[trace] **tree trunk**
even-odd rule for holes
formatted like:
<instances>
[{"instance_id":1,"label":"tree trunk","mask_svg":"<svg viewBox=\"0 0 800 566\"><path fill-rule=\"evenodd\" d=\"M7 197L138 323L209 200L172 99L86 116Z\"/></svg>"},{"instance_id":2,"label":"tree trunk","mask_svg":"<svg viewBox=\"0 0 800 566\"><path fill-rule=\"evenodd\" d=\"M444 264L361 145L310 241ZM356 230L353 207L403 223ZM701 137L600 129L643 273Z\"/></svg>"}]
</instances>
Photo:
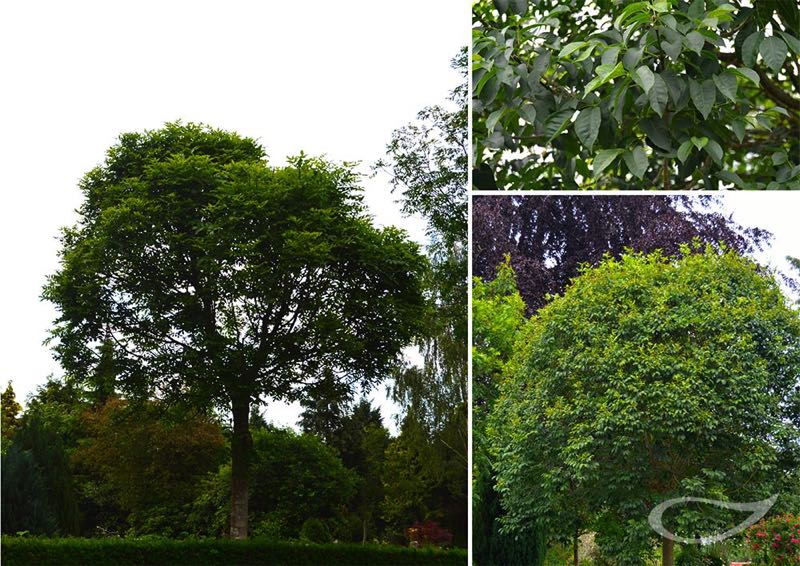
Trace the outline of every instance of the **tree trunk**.
<instances>
[{"instance_id":1,"label":"tree trunk","mask_svg":"<svg viewBox=\"0 0 800 566\"><path fill-rule=\"evenodd\" d=\"M579 566L579 531L577 528L573 540L573 562L574 566Z\"/></svg>"},{"instance_id":2,"label":"tree trunk","mask_svg":"<svg viewBox=\"0 0 800 566\"><path fill-rule=\"evenodd\" d=\"M662 566L673 566L673 552L674 540L667 538L662 538Z\"/></svg>"},{"instance_id":3,"label":"tree trunk","mask_svg":"<svg viewBox=\"0 0 800 566\"><path fill-rule=\"evenodd\" d=\"M233 433L231 445L231 521L230 536L234 539L245 539L248 535L248 485L249 465L252 441L249 429L249 419L250 403L249 396L239 396L232 399L233 425Z\"/></svg>"},{"instance_id":4,"label":"tree trunk","mask_svg":"<svg viewBox=\"0 0 800 566\"><path fill-rule=\"evenodd\" d=\"M362 522L362 545L366 543L367 535L367 519L363 517Z\"/></svg>"}]
</instances>

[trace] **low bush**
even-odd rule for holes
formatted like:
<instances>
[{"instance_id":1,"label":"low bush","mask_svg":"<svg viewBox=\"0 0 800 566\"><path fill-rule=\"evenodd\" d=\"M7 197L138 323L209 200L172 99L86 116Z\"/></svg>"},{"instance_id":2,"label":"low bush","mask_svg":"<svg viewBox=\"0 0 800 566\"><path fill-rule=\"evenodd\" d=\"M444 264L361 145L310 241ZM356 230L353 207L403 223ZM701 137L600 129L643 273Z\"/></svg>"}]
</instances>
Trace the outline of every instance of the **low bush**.
<instances>
[{"instance_id":1,"label":"low bush","mask_svg":"<svg viewBox=\"0 0 800 566\"><path fill-rule=\"evenodd\" d=\"M467 555L465 550L412 549L403 547L347 544L329 544L325 545L281 542L253 539L242 541L222 539L199 539L177 540L151 538L135 539L28 538L2 537L2 558L4 566L86 565L100 566L155 565L274 565L316 565L328 564L351 565L466 565Z\"/></svg>"},{"instance_id":2,"label":"low bush","mask_svg":"<svg viewBox=\"0 0 800 566\"><path fill-rule=\"evenodd\" d=\"M747 539L754 554L754 563L771 565L780 564L800 564L800 515L792 514L785 514L761 520L747 530Z\"/></svg>"}]
</instances>

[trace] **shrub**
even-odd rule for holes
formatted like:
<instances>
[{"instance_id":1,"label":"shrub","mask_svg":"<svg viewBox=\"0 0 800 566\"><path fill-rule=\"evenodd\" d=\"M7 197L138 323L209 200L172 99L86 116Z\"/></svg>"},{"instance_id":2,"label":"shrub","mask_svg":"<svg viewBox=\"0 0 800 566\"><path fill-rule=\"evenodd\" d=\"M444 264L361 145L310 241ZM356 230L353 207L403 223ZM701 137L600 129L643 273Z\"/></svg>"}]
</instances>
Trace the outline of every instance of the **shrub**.
<instances>
[{"instance_id":1,"label":"shrub","mask_svg":"<svg viewBox=\"0 0 800 566\"><path fill-rule=\"evenodd\" d=\"M416 522L406 530L406 535L413 546L448 546L452 544L453 536L452 532L441 527L438 523L429 520L422 522Z\"/></svg>"},{"instance_id":2,"label":"shrub","mask_svg":"<svg viewBox=\"0 0 800 566\"><path fill-rule=\"evenodd\" d=\"M412 549L400 547L346 544L303 544L260 540L200 539L178 540L150 538L142 539L21 538L17 537L2 537L2 556L4 566L38 565L54 565L65 566L91 564L95 566L112 565L198 565L270 565L277 564L310 565L328 564L353 565L466 565L467 555L465 550Z\"/></svg>"},{"instance_id":3,"label":"shrub","mask_svg":"<svg viewBox=\"0 0 800 566\"><path fill-rule=\"evenodd\" d=\"M747 538L750 547L754 552L754 563L774 565L781 564L800 564L800 514L789 514L777 516L762 520L748 529Z\"/></svg>"},{"instance_id":4,"label":"shrub","mask_svg":"<svg viewBox=\"0 0 800 566\"><path fill-rule=\"evenodd\" d=\"M300 532L300 536L302 540L323 544L333 542L329 531L323 520L312 518L305 521L302 526Z\"/></svg>"}]
</instances>

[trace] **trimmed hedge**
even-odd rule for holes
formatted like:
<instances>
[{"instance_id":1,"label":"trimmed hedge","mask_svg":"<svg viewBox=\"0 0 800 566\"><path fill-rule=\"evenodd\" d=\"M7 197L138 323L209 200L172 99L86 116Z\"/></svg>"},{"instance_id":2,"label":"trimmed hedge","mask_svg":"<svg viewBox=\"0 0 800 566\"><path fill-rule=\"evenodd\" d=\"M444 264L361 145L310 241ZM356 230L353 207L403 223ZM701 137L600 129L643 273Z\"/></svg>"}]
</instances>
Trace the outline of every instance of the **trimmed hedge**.
<instances>
[{"instance_id":1,"label":"trimmed hedge","mask_svg":"<svg viewBox=\"0 0 800 566\"><path fill-rule=\"evenodd\" d=\"M147 565L310 565L398 565L465 565L467 561L466 550L413 549L404 547L348 544L312 544L281 542L254 539L239 541L224 539L200 539L178 540L163 539L83 538L20 538L3 536L2 541L2 566L78 565L108 566Z\"/></svg>"}]
</instances>

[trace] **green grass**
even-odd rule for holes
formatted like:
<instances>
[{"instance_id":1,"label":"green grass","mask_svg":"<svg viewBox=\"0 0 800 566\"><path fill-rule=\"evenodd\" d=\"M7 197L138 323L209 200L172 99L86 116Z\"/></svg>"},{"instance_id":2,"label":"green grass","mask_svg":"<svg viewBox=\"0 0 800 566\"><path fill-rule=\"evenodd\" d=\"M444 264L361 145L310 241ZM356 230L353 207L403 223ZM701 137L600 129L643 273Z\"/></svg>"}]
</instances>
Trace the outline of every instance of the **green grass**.
<instances>
[{"instance_id":1,"label":"green grass","mask_svg":"<svg viewBox=\"0 0 800 566\"><path fill-rule=\"evenodd\" d=\"M100 538L21 538L4 536L1 541L3 566L86 565L112 565L116 566L139 565L305 565L314 566L330 564L345 565L465 565L467 561L466 550L415 549L393 546L342 544L310 544L272 541L255 539L240 541L221 539L191 539L187 540Z\"/></svg>"}]
</instances>

